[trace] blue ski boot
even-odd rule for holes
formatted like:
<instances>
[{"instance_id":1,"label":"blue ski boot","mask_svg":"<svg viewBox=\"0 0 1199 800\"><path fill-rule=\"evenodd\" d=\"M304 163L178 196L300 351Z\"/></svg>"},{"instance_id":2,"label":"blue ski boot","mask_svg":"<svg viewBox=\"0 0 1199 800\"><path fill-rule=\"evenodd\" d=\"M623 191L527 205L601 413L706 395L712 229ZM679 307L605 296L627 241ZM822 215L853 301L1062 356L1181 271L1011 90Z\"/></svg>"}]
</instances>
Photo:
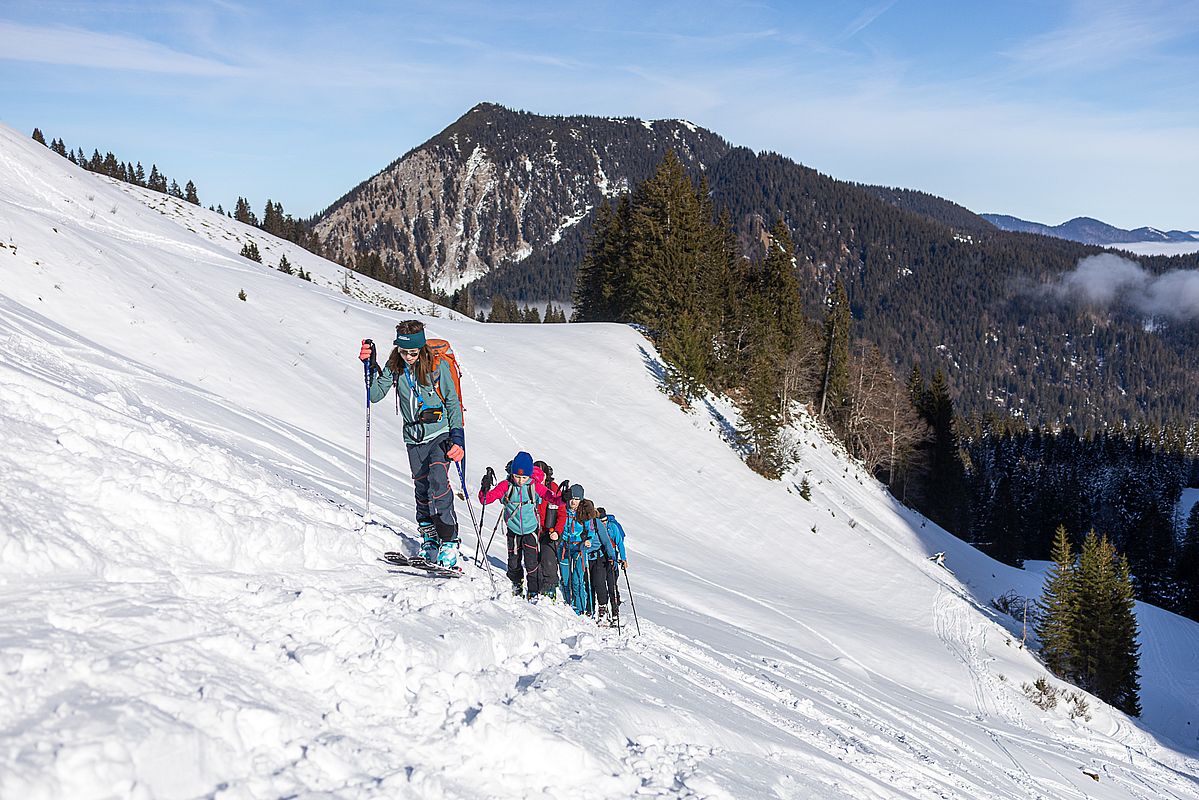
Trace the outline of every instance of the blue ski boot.
<instances>
[{"instance_id":1,"label":"blue ski boot","mask_svg":"<svg viewBox=\"0 0 1199 800\"><path fill-rule=\"evenodd\" d=\"M440 543L440 547L436 557L436 562L439 567L450 569L457 569L459 542L455 540L445 541Z\"/></svg>"},{"instance_id":2,"label":"blue ski boot","mask_svg":"<svg viewBox=\"0 0 1199 800\"><path fill-rule=\"evenodd\" d=\"M420 526L420 531L422 538L422 542L419 552L419 557L429 564L436 563L439 557L440 540L435 528L431 523L427 523Z\"/></svg>"}]
</instances>

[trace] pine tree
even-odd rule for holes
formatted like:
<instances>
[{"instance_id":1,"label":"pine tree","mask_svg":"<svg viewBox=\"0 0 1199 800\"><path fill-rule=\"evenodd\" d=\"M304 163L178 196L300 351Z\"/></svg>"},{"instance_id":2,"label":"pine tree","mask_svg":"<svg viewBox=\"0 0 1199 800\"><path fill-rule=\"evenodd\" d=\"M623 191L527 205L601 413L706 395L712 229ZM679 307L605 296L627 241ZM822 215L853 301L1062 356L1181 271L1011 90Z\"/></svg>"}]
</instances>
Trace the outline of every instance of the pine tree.
<instances>
[{"instance_id":1,"label":"pine tree","mask_svg":"<svg viewBox=\"0 0 1199 800\"><path fill-rule=\"evenodd\" d=\"M236 221L251 225L257 226L257 220L250 208L248 201L244 197L238 196L236 203L233 217Z\"/></svg>"},{"instance_id":2,"label":"pine tree","mask_svg":"<svg viewBox=\"0 0 1199 800\"><path fill-rule=\"evenodd\" d=\"M820 399L819 416L830 420L836 429L842 422L841 415L849 395L849 360L851 329L851 314L844 284L838 280L831 296L824 326L824 345L825 353L822 388Z\"/></svg>"},{"instance_id":3,"label":"pine tree","mask_svg":"<svg viewBox=\"0 0 1199 800\"><path fill-rule=\"evenodd\" d=\"M708 365L710 361L710 343L705 334L705 328L693 318L690 311L685 310L680 313L675 322L659 341L659 350L666 363L667 381L672 391L687 404L703 394L703 388L708 379Z\"/></svg>"},{"instance_id":4,"label":"pine tree","mask_svg":"<svg viewBox=\"0 0 1199 800\"><path fill-rule=\"evenodd\" d=\"M986 546L981 548L998 561L1017 567L1023 567L1025 550L1021 512L1012 488L1012 479L1006 474L1000 476L997 482L989 516L982 532Z\"/></svg>"},{"instance_id":5,"label":"pine tree","mask_svg":"<svg viewBox=\"0 0 1199 800\"><path fill-rule=\"evenodd\" d=\"M268 233L282 238L283 234L283 217L281 204L275 204L269 198L266 202L261 228Z\"/></svg>"},{"instance_id":6,"label":"pine tree","mask_svg":"<svg viewBox=\"0 0 1199 800\"><path fill-rule=\"evenodd\" d=\"M780 218L771 231L767 253L761 264L757 277L756 294L760 304L755 312L769 321L769 325L761 329L764 334L776 338L776 345L783 353L791 350L803 329L804 323L800 285L795 273L794 247L786 224ZM848 330L848 322L841 320ZM846 355L848 352L848 341L846 341ZM844 308L848 313L848 303Z\"/></svg>"},{"instance_id":7,"label":"pine tree","mask_svg":"<svg viewBox=\"0 0 1199 800\"><path fill-rule=\"evenodd\" d=\"M197 205L201 204L198 196L196 187L192 180L188 180L185 189L185 201Z\"/></svg>"},{"instance_id":8,"label":"pine tree","mask_svg":"<svg viewBox=\"0 0 1199 800\"><path fill-rule=\"evenodd\" d=\"M665 334L683 311L690 311L693 321L705 323L699 304L703 277L707 267L707 227L712 221L705 217L707 199L702 200L675 153L669 150L654 175L639 186L632 203L629 225L629 262L634 268L628 279L629 302L627 320L643 325L656 335Z\"/></svg>"},{"instance_id":9,"label":"pine tree","mask_svg":"<svg viewBox=\"0 0 1199 800\"><path fill-rule=\"evenodd\" d=\"M136 165L132 182L136 185L142 187L146 187L147 183L146 175L143 166L139 160Z\"/></svg>"},{"instance_id":10,"label":"pine tree","mask_svg":"<svg viewBox=\"0 0 1199 800\"><path fill-rule=\"evenodd\" d=\"M172 197L183 199L184 195L176 180L171 179L168 194Z\"/></svg>"},{"instance_id":11,"label":"pine tree","mask_svg":"<svg viewBox=\"0 0 1199 800\"><path fill-rule=\"evenodd\" d=\"M152 164L152 168L147 183L147 188L151 190L163 193L167 193L167 185L165 177L158 171L156 164Z\"/></svg>"},{"instance_id":12,"label":"pine tree","mask_svg":"<svg viewBox=\"0 0 1199 800\"><path fill-rule=\"evenodd\" d=\"M291 275L295 273L285 254L282 254L278 266L278 271Z\"/></svg>"},{"instance_id":13,"label":"pine tree","mask_svg":"<svg viewBox=\"0 0 1199 800\"><path fill-rule=\"evenodd\" d=\"M1059 526L1056 530L1052 553L1053 564L1047 573L1041 598L1037 602L1039 614L1035 629L1041 643L1041 653L1047 667L1055 674L1066 677L1077 658L1074 637L1077 614L1077 578L1075 560L1065 526Z\"/></svg>"},{"instance_id":14,"label":"pine tree","mask_svg":"<svg viewBox=\"0 0 1199 800\"><path fill-rule=\"evenodd\" d=\"M952 533L963 534L968 529L969 511L969 495L964 469L959 452L959 444L955 426L956 419L945 373L938 367L925 395L922 413L933 432L933 438L928 481L931 488L925 512L933 521Z\"/></svg>"},{"instance_id":15,"label":"pine tree","mask_svg":"<svg viewBox=\"0 0 1199 800\"><path fill-rule=\"evenodd\" d=\"M1180 597L1179 613L1199 621L1199 503L1195 503L1190 510L1176 568Z\"/></svg>"},{"instance_id":16,"label":"pine tree","mask_svg":"<svg viewBox=\"0 0 1199 800\"><path fill-rule=\"evenodd\" d=\"M262 258L255 242L251 241L243 246L239 254L244 257L262 263Z\"/></svg>"},{"instance_id":17,"label":"pine tree","mask_svg":"<svg viewBox=\"0 0 1199 800\"><path fill-rule=\"evenodd\" d=\"M1080 686L1099 695L1099 676L1102 668L1105 645L1104 636L1112 617L1111 588L1115 578L1110 544L1105 537L1101 539L1092 529L1084 540L1079 560L1077 576L1077 616L1075 622L1075 650L1069 673Z\"/></svg>"},{"instance_id":18,"label":"pine tree","mask_svg":"<svg viewBox=\"0 0 1199 800\"><path fill-rule=\"evenodd\" d=\"M613 270L610 260L611 253L615 248L614 238L617 234L614 225L611 205L606 199L600 206L593 221L592 232L588 240L587 251L579 266L576 278L576 285L572 300L580 321L613 321L610 306L610 282Z\"/></svg>"},{"instance_id":19,"label":"pine tree","mask_svg":"<svg viewBox=\"0 0 1199 800\"><path fill-rule=\"evenodd\" d=\"M47 144L43 134L39 128L35 127L32 133L32 139L36 141L44 146Z\"/></svg>"},{"instance_id":20,"label":"pine tree","mask_svg":"<svg viewBox=\"0 0 1199 800\"><path fill-rule=\"evenodd\" d=\"M1104 699L1131 716L1141 715L1139 672L1140 646L1138 642L1139 631L1135 611L1133 584L1127 558L1121 556L1117 564L1115 580L1112 590L1112 621L1108 635L1109 665L1105 672Z\"/></svg>"},{"instance_id":21,"label":"pine tree","mask_svg":"<svg viewBox=\"0 0 1199 800\"><path fill-rule=\"evenodd\" d=\"M785 468L785 460L780 438L780 421L777 385L777 366L779 355L777 351L765 346L756 350L748 359L744 373L745 385L740 407L745 427L744 434L752 449L747 461L749 466L763 476L772 479L777 478Z\"/></svg>"}]
</instances>

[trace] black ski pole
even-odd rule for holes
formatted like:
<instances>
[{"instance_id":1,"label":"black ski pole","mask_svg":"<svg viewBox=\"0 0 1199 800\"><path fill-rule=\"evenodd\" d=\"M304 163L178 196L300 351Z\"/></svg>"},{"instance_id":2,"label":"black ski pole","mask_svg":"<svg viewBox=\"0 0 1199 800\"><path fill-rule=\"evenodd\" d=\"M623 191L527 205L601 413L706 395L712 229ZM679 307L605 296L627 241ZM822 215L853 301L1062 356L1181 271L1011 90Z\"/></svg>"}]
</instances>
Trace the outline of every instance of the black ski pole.
<instances>
[{"instance_id":1,"label":"black ski pole","mask_svg":"<svg viewBox=\"0 0 1199 800\"><path fill-rule=\"evenodd\" d=\"M503 518L503 514L501 512L497 518L496 522L491 533L483 554L483 559L484 563L487 563L490 548L499 525Z\"/></svg>"},{"instance_id":2,"label":"black ski pole","mask_svg":"<svg viewBox=\"0 0 1199 800\"><path fill-rule=\"evenodd\" d=\"M626 586L628 587L630 604L633 612L636 627L638 635L641 635L638 616L636 610L630 583L627 571L627 567L622 567L622 571L624 572L626 580Z\"/></svg>"},{"instance_id":3,"label":"black ski pole","mask_svg":"<svg viewBox=\"0 0 1199 800\"><path fill-rule=\"evenodd\" d=\"M371 444L370 440L371 410L370 394L375 350L373 340L367 339L361 343L370 348L370 356L363 360L366 394L366 425L365 448L366 459L365 474L365 498L364 527L371 522L370 513L371 486L370 482L371 472Z\"/></svg>"},{"instance_id":4,"label":"black ski pole","mask_svg":"<svg viewBox=\"0 0 1199 800\"><path fill-rule=\"evenodd\" d=\"M594 619L594 597L591 584L588 552L584 549L581 554L584 582L584 596L588 615Z\"/></svg>"},{"instance_id":5,"label":"black ski pole","mask_svg":"<svg viewBox=\"0 0 1199 800\"><path fill-rule=\"evenodd\" d=\"M481 535L480 522L476 517L466 485L465 478L465 456L456 464L463 490L463 496L466 501L472 521L472 528L476 534L477 539L476 552L478 549L478 539Z\"/></svg>"},{"instance_id":6,"label":"black ski pole","mask_svg":"<svg viewBox=\"0 0 1199 800\"><path fill-rule=\"evenodd\" d=\"M479 561L480 548L482 543L483 527L483 517L485 514L485 505L481 507L477 533L476 550L473 561L478 565ZM492 468L488 467L482 480L481 479L480 494L485 496L494 484L494 472Z\"/></svg>"}]
</instances>

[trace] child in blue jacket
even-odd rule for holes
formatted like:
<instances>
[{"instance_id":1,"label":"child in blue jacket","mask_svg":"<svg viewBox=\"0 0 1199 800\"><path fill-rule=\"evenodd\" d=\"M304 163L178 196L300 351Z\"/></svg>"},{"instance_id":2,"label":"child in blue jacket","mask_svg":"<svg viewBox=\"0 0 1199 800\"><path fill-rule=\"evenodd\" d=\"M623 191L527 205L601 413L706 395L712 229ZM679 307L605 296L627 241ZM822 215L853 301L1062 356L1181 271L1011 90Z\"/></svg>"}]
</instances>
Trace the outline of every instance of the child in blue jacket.
<instances>
[{"instance_id":1,"label":"child in blue jacket","mask_svg":"<svg viewBox=\"0 0 1199 800\"><path fill-rule=\"evenodd\" d=\"M605 526L617 555L617 559L608 563L608 584L610 599L610 615L612 624L616 626L619 616L619 607L621 603L619 588L619 570L627 567L627 558L625 546L625 531L615 516L606 512L605 508L597 507L597 513L601 521Z\"/></svg>"},{"instance_id":2,"label":"child in blue jacket","mask_svg":"<svg viewBox=\"0 0 1199 800\"><path fill-rule=\"evenodd\" d=\"M591 595L591 605L590 612L595 614L598 622L609 618L609 604L612 593L613 575L612 565L617 561L618 556L607 527L591 500L583 499L580 504L577 514L577 519L585 528L587 568Z\"/></svg>"}]
</instances>

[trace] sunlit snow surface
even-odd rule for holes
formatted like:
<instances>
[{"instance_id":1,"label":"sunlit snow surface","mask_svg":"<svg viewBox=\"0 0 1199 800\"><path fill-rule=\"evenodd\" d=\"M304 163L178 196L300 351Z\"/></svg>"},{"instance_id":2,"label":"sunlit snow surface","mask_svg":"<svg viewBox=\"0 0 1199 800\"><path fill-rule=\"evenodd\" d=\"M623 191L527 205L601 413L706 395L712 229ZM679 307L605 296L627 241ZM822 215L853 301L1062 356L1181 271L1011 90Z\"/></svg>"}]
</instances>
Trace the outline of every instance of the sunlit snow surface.
<instances>
[{"instance_id":1,"label":"sunlit snow surface","mask_svg":"<svg viewBox=\"0 0 1199 800\"><path fill-rule=\"evenodd\" d=\"M557 604L530 604L505 595L500 543L491 549L498 593L479 569L453 582L391 572L375 556L413 543L411 482L391 399L372 408L375 525L362 525L365 407L358 339L389 341L393 323L414 313L364 304L359 298L430 312L429 304L343 271L293 246L192 205L85 173L18 133L0 127L0 690L0 798L382 797L1199 798L1199 625L1142 605L1144 720L1132 720L1092 700L1090 722L1032 706L1019 687L1046 673L1020 644L1020 624L988 609L990 599L1009 590L1035 596L1042 573L1003 568L899 506L807 425L796 426L801 463L783 482L766 482L747 470L726 441L733 410L715 400L684 414L658 390L658 356L637 332L621 326L497 326L423 315L434 334L452 339L464 365L471 486L485 465L502 466L518 448L528 449L620 517L629 534L631 582L643 636L597 629ZM315 276L312 284L270 269L282 254ZM266 265L236 255L252 237ZM813 486L810 503L795 488L805 474ZM954 574L926 559L941 550Z\"/></svg>"}]
</instances>

